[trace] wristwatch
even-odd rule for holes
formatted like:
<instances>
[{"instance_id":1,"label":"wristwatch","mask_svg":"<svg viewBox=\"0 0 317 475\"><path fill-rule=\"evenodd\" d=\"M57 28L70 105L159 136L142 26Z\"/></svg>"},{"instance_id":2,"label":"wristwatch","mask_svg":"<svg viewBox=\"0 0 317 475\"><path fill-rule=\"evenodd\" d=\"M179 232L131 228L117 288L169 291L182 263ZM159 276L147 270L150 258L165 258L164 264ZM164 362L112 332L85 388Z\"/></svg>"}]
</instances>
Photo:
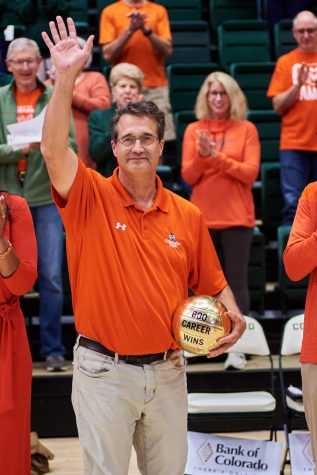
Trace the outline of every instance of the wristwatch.
<instances>
[{"instance_id":1,"label":"wristwatch","mask_svg":"<svg viewBox=\"0 0 317 475\"><path fill-rule=\"evenodd\" d=\"M149 28L149 29L144 30L143 32L144 36L148 36L147 37L151 35L153 32L153 30Z\"/></svg>"}]
</instances>

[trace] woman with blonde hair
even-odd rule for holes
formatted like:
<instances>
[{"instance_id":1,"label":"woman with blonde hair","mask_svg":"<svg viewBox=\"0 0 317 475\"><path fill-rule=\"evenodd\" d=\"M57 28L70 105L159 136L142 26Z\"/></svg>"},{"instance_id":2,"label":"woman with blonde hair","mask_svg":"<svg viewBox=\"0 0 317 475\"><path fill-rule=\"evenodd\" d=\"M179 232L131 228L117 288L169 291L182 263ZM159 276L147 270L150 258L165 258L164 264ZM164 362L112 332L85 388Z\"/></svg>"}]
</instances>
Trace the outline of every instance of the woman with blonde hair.
<instances>
[{"instance_id":1,"label":"woman with blonde hair","mask_svg":"<svg viewBox=\"0 0 317 475\"><path fill-rule=\"evenodd\" d=\"M252 191L252 186L258 175L260 159L260 143L255 125L244 119L247 112L247 101L237 82L230 76L222 72L212 72L205 80L198 94L195 109L197 120L186 128L183 141L182 166L182 177L192 188L191 201L199 207L207 223L213 240L216 246L222 248L222 263L226 277L243 314L249 314L250 302L248 288L248 262L255 221L255 215ZM241 361L242 368L246 361Z\"/></svg>"}]
</instances>

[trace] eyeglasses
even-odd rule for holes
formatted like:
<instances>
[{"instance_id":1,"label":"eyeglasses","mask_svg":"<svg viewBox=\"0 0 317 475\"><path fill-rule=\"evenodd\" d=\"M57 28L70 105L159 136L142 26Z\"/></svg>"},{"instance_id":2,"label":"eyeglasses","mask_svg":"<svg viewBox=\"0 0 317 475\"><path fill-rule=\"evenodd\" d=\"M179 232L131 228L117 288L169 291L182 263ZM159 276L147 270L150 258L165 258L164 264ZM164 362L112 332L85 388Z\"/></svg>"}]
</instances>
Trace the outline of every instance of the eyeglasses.
<instances>
[{"instance_id":1,"label":"eyeglasses","mask_svg":"<svg viewBox=\"0 0 317 475\"><path fill-rule=\"evenodd\" d=\"M299 28L294 30L295 32L301 34L299 35L303 35L306 31L307 34L312 34L316 32L317 28Z\"/></svg>"},{"instance_id":2,"label":"eyeglasses","mask_svg":"<svg viewBox=\"0 0 317 475\"><path fill-rule=\"evenodd\" d=\"M138 139L143 147L148 147L158 140L157 136L152 135L148 134L150 135L143 135L139 137L130 136L126 136L121 138L119 138L115 141L126 147L134 147Z\"/></svg>"},{"instance_id":3,"label":"eyeglasses","mask_svg":"<svg viewBox=\"0 0 317 475\"><path fill-rule=\"evenodd\" d=\"M14 65L18 67L22 67L24 64L25 62L28 66L32 66L35 65L38 61L38 60L33 58L30 58L26 59L21 59L15 60L11 59L10 62Z\"/></svg>"},{"instance_id":4,"label":"eyeglasses","mask_svg":"<svg viewBox=\"0 0 317 475\"><path fill-rule=\"evenodd\" d=\"M207 95L212 97L215 98L216 98L219 94L221 98L222 98L227 96L227 92L225 91L209 91Z\"/></svg>"}]
</instances>

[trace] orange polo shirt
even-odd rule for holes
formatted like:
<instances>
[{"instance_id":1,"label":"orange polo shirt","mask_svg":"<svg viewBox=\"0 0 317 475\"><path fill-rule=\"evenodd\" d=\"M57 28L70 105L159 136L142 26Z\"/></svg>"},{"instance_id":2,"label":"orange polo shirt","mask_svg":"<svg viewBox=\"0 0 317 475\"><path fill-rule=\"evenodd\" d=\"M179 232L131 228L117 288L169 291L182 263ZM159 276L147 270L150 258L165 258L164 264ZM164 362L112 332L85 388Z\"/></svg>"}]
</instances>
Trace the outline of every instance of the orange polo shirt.
<instances>
[{"instance_id":1,"label":"orange polo shirt","mask_svg":"<svg viewBox=\"0 0 317 475\"><path fill-rule=\"evenodd\" d=\"M145 211L138 208L119 180L117 168L111 178L106 178L79 162L78 171L66 204L53 189L54 196L66 229L68 262L75 320L77 332L98 341L108 348L121 354L144 354L162 352L177 346L171 334L171 318L176 305L187 297L188 286L198 294L215 295L227 285L208 232L198 208L164 188L157 176L157 195L151 208Z\"/></svg>"},{"instance_id":2,"label":"orange polo shirt","mask_svg":"<svg viewBox=\"0 0 317 475\"><path fill-rule=\"evenodd\" d=\"M267 96L271 98L289 89L295 82L298 76L298 70L304 62L309 68L309 72L305 84L301 86L298 97L293 105L282 115L282 123L280 145L280 150L292 150L317 151L316 123L317 91L316 83L317 65L317 53L303 53L297 47L296 49L280 57L278 60L268 89Z\"/></svg>"},{"instance_id":3,"label":"orange polo shirt","mask_svg":"<svg viewBox=\"0 0 317 475\"><path fill-rule=\"evenodd\" d=\"M316 316L317 300L317 294L316 290L317 284L317 182L313 182L305 188L299 201L298 206L288 242L283 255L285 269L289 278L295 281L300 280L310 274L309 284L307 294L305 308L304 330L300 361L304 363L312 363L317 364L317 320Z\"/></svg>"},{"instance_id":4,"label":"orange polo shirt","mask_svg":"<svg viewBox=\"0 0 317 475\"><path fill-rule=\"evenodd\" d=\"M127 29L130 23L130 19L126 16L134 10L137 10L146 15L146 27L152 29L154 33L163 39L171 41L172 39L167 11L163 6L152 2L148 2L142 6L131 6L122 1L117 1L102 10L100 22L100 32L99 43L104 44L111 43ZM137 30L130 38L124 47L121 55L113 62L113 66L121 62L125 62L137 65L144 72L144 87L158 87L167 86L167 78L164 63L164 57L153 47L149 38L145 36L141 30Z\"/></svg>"}]
</instances>

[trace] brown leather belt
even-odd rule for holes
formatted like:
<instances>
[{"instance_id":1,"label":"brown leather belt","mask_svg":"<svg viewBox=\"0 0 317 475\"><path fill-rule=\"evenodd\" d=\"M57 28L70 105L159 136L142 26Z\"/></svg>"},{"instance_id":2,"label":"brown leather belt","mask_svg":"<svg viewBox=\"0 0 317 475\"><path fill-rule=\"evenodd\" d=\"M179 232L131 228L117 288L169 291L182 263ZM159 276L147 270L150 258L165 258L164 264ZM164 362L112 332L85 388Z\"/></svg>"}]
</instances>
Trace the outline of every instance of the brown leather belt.
<instances>
[{"instance_id":1,"label":"brown leather belt","mask_svg":"<svg viewBox=\"0 0 317 475\"><path fill-rule=\"evenodd\" d=\"M140 366L153 363L153 362L162 360L166 359L168 355L173 351L169 350L166 352L153 354L135 355L118 355L118 359L132 365ZM116 353L110 350L98 342L87 338L82 336L80 336L78 344L83 347L114 358Z\"/></svg>"}]
</instances>

